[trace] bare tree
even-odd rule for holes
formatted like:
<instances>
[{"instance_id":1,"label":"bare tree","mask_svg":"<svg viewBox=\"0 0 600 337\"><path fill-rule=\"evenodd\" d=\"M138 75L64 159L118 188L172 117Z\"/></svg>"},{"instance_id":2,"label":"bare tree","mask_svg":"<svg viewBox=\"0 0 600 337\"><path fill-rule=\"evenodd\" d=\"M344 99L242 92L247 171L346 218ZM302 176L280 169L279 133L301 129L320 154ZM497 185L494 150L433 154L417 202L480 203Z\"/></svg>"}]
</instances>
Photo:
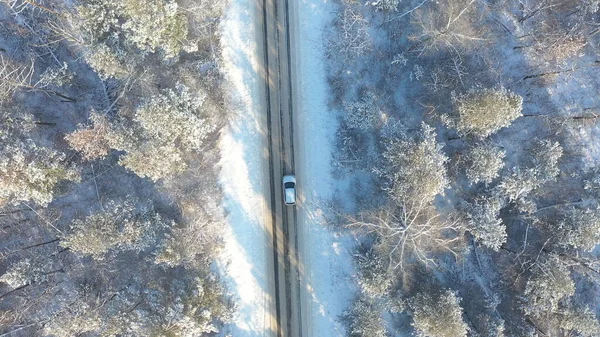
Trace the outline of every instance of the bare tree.
<instances>
[{"instance_id":1,"label":"bare tree","mask_svg":"<svg viewBox=\"0 0 600 337\"><path fill-rule=\"evenodd\" d=\"M343 59L347 60L351 60L370 51L372 47L372 43L371 38L368 32L368 22L362 14L358 10L353 8L352 5L347 4L342 12L338 15L336 24L339 26L339 33L337 32L328 38L327 43L328 44L327 51L330 58L334 58L341 54Z\"/></svg>"},{"instance_id":2,"label":"bare tree","mask_svg":"<svg viewBox=\"0 0 600 337\"><path fill-rule=\"evenodd\" d=\"M460 249L460 245L464 228L458 220L445 220L427 200L423 199L417 202L413 201L401 203L393 203L375 211L362 214L357 218L350 218L349 227L357 229L363 233L374 235L377 239L376 248L379 254L388 258L391 268L397 268L404 269L404 264L412 258L425 264L438 265L431 253L442 251L451 253L456 257Z\"/></svg>"},{"instance_id":3,"label":"bare tree","mask_svg":"<svg viewBox=\"0 0 600 337\"><path fill-rule=\"evenodd\" d=\"M449 48L460 55L462 49L471 47L485 41L486 32L483 26L478 25L481 21L478 7L482 4L474 0L465 1L461 0L430 2L430 7L420 8L416 9L412 14L412 21L420 30L419 34L411 36L413 40L417 41L423 51L433 50L440 48Z\"/></svg>"},{"instance_id":4,"label":"bare tree","mask_svg":"<svg viewBox=\"0 0 600 337\"><path fill-rule=\"evenodd\" d=\"M68 96L56 90L56 86L60 87L66 84L73 74L68 73L66 64L61 68L47 68L36 80L35 75L35 63L32 58L29 65L19 65L11 60L7 60L4 56L0 55L0 100L4 101L11 97L16 91L20 89L28 91L35 91L42 92L49 95L55 95L68 102L75 102L76 99Z\"/></svg>"}]
</instances>

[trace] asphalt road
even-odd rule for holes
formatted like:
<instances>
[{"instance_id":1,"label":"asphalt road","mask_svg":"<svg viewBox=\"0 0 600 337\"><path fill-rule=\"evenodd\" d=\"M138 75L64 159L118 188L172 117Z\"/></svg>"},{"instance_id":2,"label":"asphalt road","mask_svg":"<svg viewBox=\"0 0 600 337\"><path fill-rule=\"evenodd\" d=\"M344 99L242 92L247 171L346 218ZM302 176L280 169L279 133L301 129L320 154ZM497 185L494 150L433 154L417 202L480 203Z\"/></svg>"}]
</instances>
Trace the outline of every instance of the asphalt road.
<instances>
[{"instance_id":1,"label":"asphalt road","mask_svg":"<svg viewBox=\"0 0 600 337\"><path fill-rule=\"evenodd\" d=\"M270 301L267 306L270 312L268 316L270 331L270 335L280 337L295 337L308 336L306 326L307 317L303 317L303 274L301 251L302 237L297 230L297 211L301 204L301 199L297 206L286 206L283 202L282 176L295 173L294 138L294 114L297 110L295 76L294 38L295 32L294 0L256 0L257 31L262 33L257 36L261 62L259 72L263 76L264 86L261 93L264 99L265 117L263 121L266 125L264 136L267 163L263 178L271 183L264 185L269 189L264 191L267 210L266 228L272 228L266 243L273 253L272 260L267 263L268 269L272 275L269 287ZM300 189L302 181L298 179L297 183Z\"/></svg>"}]
</instances>

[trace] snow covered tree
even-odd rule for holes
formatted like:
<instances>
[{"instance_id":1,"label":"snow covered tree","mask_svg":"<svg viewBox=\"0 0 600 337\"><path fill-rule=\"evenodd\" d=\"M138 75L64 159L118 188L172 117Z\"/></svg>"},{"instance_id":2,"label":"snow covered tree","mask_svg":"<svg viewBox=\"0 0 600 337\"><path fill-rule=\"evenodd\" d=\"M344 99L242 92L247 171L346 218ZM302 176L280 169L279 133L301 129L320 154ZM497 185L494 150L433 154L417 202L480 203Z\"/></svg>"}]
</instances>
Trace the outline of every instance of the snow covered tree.
<instances>
[{"instance_id":1,"label":"snow covered tree","mask_svg":"<svg viewBox=\"0 0 600 337\"><path fill-rule=\"evenodd\" d=\"M78 171L67 162L66 155L53 149L37 145L31 139L29 133L37 126L32 115L11 107L4 107L0 112L0 206L10 203L14 205L23 202L33 202L44 207L51 202L58 191L60 183L66 181L79 181L80 177Z\"/></svg>"},{"instance_id":2,"label":"snow covered tree","mask_svg":"<svg viewBox=\"0 0 600 337\"><path fill-rule=\"evenodd\" d=\"M560 173L559 162L563 154L563 148L558 142L545 139L547 140L540 140L533 143L532 155L533 161L533 166L536 170L536 174L543 183L554 180Z\"/></svg>"},{"instance_id":3,"label":"snow covered tree","mask_svg":"<svg viewBox=\"0 0 600 337\"><path fill-rule=\"evenodd\" d=\"M162 179L167 179L183 172L188 168L180 151L171 144L165 145L155 142L150 141L137 148L132 149L120 158L119 163L139 176L143 178L148 178L156 182Z\"/></svg>"},{"instance_id":4,"label":"snow covered tree","mask_svg":"<svg viewBox=\"0 0 600 337\"><path fill-rule=\"evenodd\" d=\"M524 168L517 167L513 168L512 174L504 178L498 186L501 195L505 196L511 201L518 201L528 196L534 190L540 187L544 184L555 179L560 172L559 163L562 153L562 148L558 142L554 142L547 140L542 140L533 143L531 162Z\"/></svg>"},{"instance_id":5,"label":"snow covered tree","mask_svg":"<svg viewBox=\"0 0 600 337\"><path fill-rule=\"evenodd\" d=\"M520 96L504 88L492 89L474 88L463 94L455 95L453 101L458 117L456 125L459 132L465 135L473 135L480 138L485 138L502 128L508 126L517 118L521 115L523 99Z\"/></svg>"},{"instance_id":6,"label":"snow covered tree","mask_svg":"<svg viewBox=\"0 0 600 337\"><path fill-rule=\"evenodd\" d=\"M504 321L500 318L495 318L487 314L481 314L476 316L474 323L473 321L474 329L471 330L469 335L475 337L505 337L505 325Z\"/></svg>"},{"instance_id":7,"label":"snow covered tree","mask_svg":"<svg viewBox=\"0 0 600 337\"><path fill-rule=\"evenodd\" d=\"M142 51L153 52L161 50L168 59L178 55L186 46L185 42L188 34L187 20L182 11L178 8L178 4L172 0L126 0L122 2L123 9L121 14L125 19L122 28L127 32L126 37Z\"/></svg>"},{"instance_id":8,"label":"snow covered tree","mask_svg":"<svg viewBox=\"0 0 600 337\"><path fill-rule=\"evenodd\" d=\"M148 1L130 0L116 2L105 0L85 0L77 8L77 14L72 19L81 33L80 40L88 45L95 45L101 43L109 43L112 47L113 51L122 48L128 48L128 44L133 45L143 52L152 52L161 51L168 59L178 55L180 51L187 47L187 35L188 31L187 19L174 0L152 0ZM128 42L121 45L121 39Z\"/></svg>"},{"instance_id":9,"label":"snow covered tree","mask_svg":"<svg viewBox=\"0 0 600 337\"><path fill-rule=\"evenodd\" d=\"M581 0L579 5L578 7L586 13L596 13L599 11L600 7L600 0Z\"/></svg>"},{"instance_id":10,"label":"snow covered tree","mask_svg":"<svg viewBox=\"0 0 600 337\"><path fill-rule=\"evenodd\" d=\"M377 98L374 93L368 92L358 100L345 105L346 114L344 116L344 121L348 127L363 132L367 132L372 130L380 120L381 114L377 104Z\"/></svg>"},{"instance_id":11,"label":"snow covered tree","mask_svg":"<svg viewBox=\"0 0 600 337\"><path fill-rule=\"evenodd\" d=\"M48 205L54 197L59 183L63 181L79 181L80 177L78 172L67 163L66 155L52 149L38 146L31 141L22 141L17 139L13 142L1 144L5 146L0 150L0 199L15 204L22 202L33 202L43 206Z\"/></svg>"},{"instance_id":12,"label":"snow covered tree","mask_svg":"<svg viewBox=\"0 0 600 337\"><path fill-rule=\"evenodd\" d=\"M431 293L424 291L417 294L411 299L410 304L413 320L412 325L415 329L419 337L467 337L468 325L463 321L462 314L462 309L460 305L461 300L452 290L447 290L439 293Z\"/></svg>"},{"instance_id":13,"label":"snow covered tree","mask_svg":"<svg viewBox=\"0 0 600 337\"><path fill-rule=\"evenodd\" d=\"M60 245L80 255L90 255L101 261L109 251L117 251L133 250L140 251L150 247L155 243L157 232L167 226L163 219L153 209L150 205L141 204L130 197L122 201L110 200L102 211L82 219L77 219L72 222L70 233L66 234L61 241Z\"/></svg>"},{"instance_id":14,"label":"snow covered tree","mask_svg":"<svg viewBox=\"0 0 600 337\"><path fill-rule=\"evenodd\" d=\"M594 337L600 335L600 322L593 311L588 308L574 308L572 307L558 314L558 326L565 331L576 331L581 337Z\"/></svg>"},{"instance_id":15,"label":"snow covered tree","mask_svg":"<svg viewBox=\"0 0 600 337\"><path fill-rule=\"evenodd\" d=\"M145 303L134 309L137 319L129 329L130 335L145 336L171 336L192 337L210 335L219 331L216 324L226 322L231 319L232 312L230 304L226 300L223 288L213 276L200 274L196 277L186 276L178 277L162 282L158 280L144 291Z\"/></svg>"},{"instance_id":16,"label":"snow covered tree","mask_svg":"<svg viewBox=\"0 0 600 337\"><path fill-rule=\"evenodd\" d=\"M575 293L575 285L570 275L570 271L557 255L551 254L543 259L541 262L534 266L533 272L526 285L524 293L526 301L522 308L526 314L542 321L548 321L553 313L559 312L564 301Z\"/></svg>"},{"instance_id":17,"label":"snow covered tree","mask_svg":"<svg viewBox=\"0 0 600 337\"><path fill-rule=\"evenodd\" d=\"M7 271L0 277L0 282L7 283L10 287L14 289L30 284L45 280L47 274L44 270L44 265L39 260L23 259L9 267Z\"/></svg>"},{"instance_id":18,"label":"snow covered tree","mask_svg":"<svg viewBox=\"0 0 600 337\"><path fill-rule=\"evenodd\" d=\"M65 136L65 140L69 143L70 147L81 153L84 159L87 160L102 159L108 155L110 148L109 138L110 124L105 116L92 111L90 115L93 125L90 127L79 126L79 130Z\"/></svg>"},{"instance_id":19,"label":"snow covered tree","mask_svg":"<svg viewBox=\"0 0 600 337\"><path fill-rule=\"evenodd\" d=\"M219 239L222 233L222 223L208 219L196 218L185 224L172 228L163 242L159 253L156 258L156 263L163 263L171 267L182 265L194 265L197 259L206 264L218 249Z\"/></svg>"},{"instance_id":20,"label":"snow covered tree","mask_svg":"<svg viewBox=\"0 0 600 337\"><path fill-rule=\"evenodd\" d=\"M124 119L114 124L108 135L108 140L111 147L126 153L120 158L119 163L141 177L147 177L154 181L170 178L183 172L187 169L186 156L193 151L199 153L211 133L215 131L215 125L210 123L205 116L203 109L210 110L209 104L204 104L204 99L196 97L184 86L178 86L176 91L169 89L160 94L142 102L136 111L132 122Z\"/></svg>"},{"instance_id":21,"label":"snow covered tree","mask_svg":"<svg viewBox=\"0 0 600 337\"><path fill-rule=\"evenodd\" d=\"M102 326L102 321L94 307L78 299L69 305L53 315L53 316L44 327L44 334L51 335L57 337L72 337L99 330Z\"/></svg>"},{"instance_id":22,"label":"snow covered tree","mask_svg":"<svg viewBox=\"0 0 600 337\"><path fill-rule=\"evenodd\" d=\"M376 1L371 1L366 4L373 6L376 10L381 11L397 11L398 6L402 0L374 0Z\"/></svg>"},{"instance_id":23,"label":"snow covered tree","mask_svg":"<svg viewBox=\"0 0 600 337\"><path fill-rule=\"evenodd\" d=\"M445 165L447 159L436 140L436 135L433 128L423 123L420 133L415 138L391 139L385 144L384 163L377 171L387 184L386 189L392 199L389 204L378 209L361 215L358 219L350 219L349 227L358 229L369 234L375 234L378 239L376 246L378 253L389 259L392 268L403 267L406 259L413 258L425 264L435 263L430 254L436 251L445 251L456 255L456 249L459 245L463 230L458 221L442 218L432 205L435 196L443 193L448 184Z\"/></svg>"},{"instance_id":24,"label":"snow covered tree","mask_svg":"<svg viewBox=\"0 0 600 337\"><path fill-rule=\"evenodd\" d=\"M436 134L433 128L423 123L420 134L415 139L403 140L393 140L388 143L383 154L385 165L382 170L382 174L390 184L389 192L393 199L402 202L407 201L411 203L430 203L438 193L442 195L449 182L447 176L445 164L448 159L443 153L440 146L436 141Z\"/></svg>"},{"instance_id":25,"label":"snow covered tree","mask_svg":"<svg viewBox=\"0 0 600 337\"><path fill-rule=\"evenodd\" d=\"M378 298L386 296L392 287L392 277L387 272L387 267L388 263L376 252L372 250L358 252L355 256L355 259L357 264L358 274L358 283L363 294L364 294L369 298Z\"/></svg>"},{"instance_id":26,"label":"snow covered tree","mask_svg":"<svg viewBox=\"0 0 600 337\"><path fill-rule=\"evenodd\" d=\"M557 224L557 228L553 228L552 233L556 238L561 246L584 250L590 252L600 243L600 210L596 209L589 209L583 210L577 209L573 209L567 213L565 218Z\"/></svg>"},{"instance_id":27,"label":"snow covered tree","mask_svg":"<svg viewBox=\"0 0 600 337\"><path fill-rule=\"evenodd\" d=\"M192 94L187 87L179 85L176 91L168 89L144 102L136 111L134 119L143 129L152 138L163 144L173 144L184 151L200 150L209 134L215 130L215 126L210 124L203 116L204 111L202 111L204 101L204 97Z\"/></svg>"},{"instance_id":28,"label":"snow covered tree","mask_svg":"<svg viewBox=\"0 0 600 337\"><path fill-rule=\"evenodd\" d=\"M85 58L90 66L104 79L112 77L121 78L132 72L136 64L141 64L146 54L151 53L159 53L167 59L171 59L179 55L183 51L195 52L198 48L197 42L188 40L189 27L186 12L180 9L176 1L172 0L129 0L121 1L99 0L82 0L75 6L73 11L67 13L60 22L50 22L50 27L55 35L81 47Z\"/></svg>"},{"instance_id":29,"label":"snow covered tree","mask_svg":"<svg viewBox=\"0 0 600 337\"><path fill-rule=\"evenodd\" d=\"M534 265L532 269L532 274L527 282L524 293L525 297L523 308L525 314L531 317L537 325L550 335L555 335L561 332L576 332L580 335L589 337L597 336L600 331L600 323L593 312L587 308L576 306L573 302L576 286L567 265L555 254L550 254Z\"/></svg>"},{"instance_id":30,"label":"snow covered tree","mask_svg":"<svg viewBox=\"0 0 600 337\"><path fill-rule=\"evenodd\" d=\"M372 302L365 298L360 297L354 301L354 302L346 315L349 321L348 337L386 337L387 335L384 321L379 310L375 306Z\"/></svg>"},{"instance_id":31,"label":"snow covered tree","mask_svg":"<svg viewBox=\"0 0 600 337\"><path fill-rule=\"evenodd\" d=\"M467 159L466 174L471 183L475 184L482 182L488 184L498 177L500 171L504 166L503 160L505 156L505 152L497 147L487 143L471 148L466 155Z\"/></svg>"},{"instance_id":32,"label":"snow covered tree","mask_svg":"<svg viewBox=\"0 0 600 337\"><path fill-rule=\"evenodd\" d=\"M497 252L501 246L506 242L507 238L506 227L499 217L500 211L503 206L502 201L495 198L481 198L472 203L466 203L462 206L467 222L467 229L475 238L481 244Z\"/></svg>"}]
</instances>

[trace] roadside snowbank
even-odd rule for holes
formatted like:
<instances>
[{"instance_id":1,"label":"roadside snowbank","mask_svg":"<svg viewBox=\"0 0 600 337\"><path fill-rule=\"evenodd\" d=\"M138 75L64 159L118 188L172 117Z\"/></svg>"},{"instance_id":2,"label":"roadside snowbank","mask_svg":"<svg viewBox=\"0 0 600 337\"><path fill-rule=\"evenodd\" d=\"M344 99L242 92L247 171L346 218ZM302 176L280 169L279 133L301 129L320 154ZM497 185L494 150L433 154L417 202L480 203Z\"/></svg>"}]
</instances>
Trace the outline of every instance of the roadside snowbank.
<instances>
[{"instance_id":1,"label":"roadside snowbank","mask_svg":"<svg viewBox=\"0 0 600 337\"><path fill-rule=\"evenodd\" d=\"M326 76L323 30L332 19L335 8L331 2L324 0L302 0L297 4L298 22L298 38L296 55L299 90L299 111L297 115L299 160L296 167L303 200L299 215L299 227L304 230L304 258L307 281L306 299L309 303L307 313L311 318L310 336L345 336L345 330L340 317L350 304L352 298L356 292L352 260L353 238L337 235L327 228L324 214L327 202L340 185L332 176L331 155L334 148L337 121L334 113L328 109L328 86Z\"/></svg>"},{"instance_id":2,"label":"roadside snowbank","mask_svg":"<svg viewBox=\"0 0 600 337\"><path fill-rule=\"evenodd\" d=\"M222 151L220 182L224 193L224 207L228 213L224 241L225 247L216 265L237 305L233 322L225 328L224 333L237 337L255 337L268 335L269 322L265 321L268 290L266 258L265 233L262 226L263 194L262 170L260 154L262 144L260 130L260 106L258 88L260 78L257 73L256 43L254 28L254 2L240 0L232 0L221 26L224 68L231 98L235 103L233 108L235 115L229 126L223 132L220 144Z\"/></svg>"}]
</instances>

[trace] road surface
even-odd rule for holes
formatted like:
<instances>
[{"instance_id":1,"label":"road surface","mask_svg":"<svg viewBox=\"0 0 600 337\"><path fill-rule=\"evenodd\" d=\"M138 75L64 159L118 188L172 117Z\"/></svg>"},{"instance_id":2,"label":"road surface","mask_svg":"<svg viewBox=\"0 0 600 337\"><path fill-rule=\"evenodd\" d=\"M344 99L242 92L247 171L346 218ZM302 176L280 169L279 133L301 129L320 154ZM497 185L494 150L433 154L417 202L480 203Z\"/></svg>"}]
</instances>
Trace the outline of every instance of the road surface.
<instances>
[{"instance_id":1,"label":"road surface","mask_svg":"<svg viewBox=\"0 0 600 337\"><path fill-rule=\"evenodd\" d=\"M293 50L296 21L294 14L295 0L256 0L257 31L262 33L257 35L262 68L257 72L263 76L264 85L261 93L264 98L265 114L264 122L266 126L264 134L265 149L268 166L264 171L263 180L271 182L266 185L265 195L267 211L266 228L272 229L266 243L273 253L267 269L272 273L270 286L271 302L268 307L271 311L269 317L272 336L283 337L309 337L307 317L301 314L306 311L303 307L305 289L302 259L302 232L297 230L297 211L299 206L286 206L283 202L282 176L295 173L294 138L294 113L298 111L295 92L295 63ZM297 183L300 189L302 181L298 179Z\"/></svg>"}]
</instances>

